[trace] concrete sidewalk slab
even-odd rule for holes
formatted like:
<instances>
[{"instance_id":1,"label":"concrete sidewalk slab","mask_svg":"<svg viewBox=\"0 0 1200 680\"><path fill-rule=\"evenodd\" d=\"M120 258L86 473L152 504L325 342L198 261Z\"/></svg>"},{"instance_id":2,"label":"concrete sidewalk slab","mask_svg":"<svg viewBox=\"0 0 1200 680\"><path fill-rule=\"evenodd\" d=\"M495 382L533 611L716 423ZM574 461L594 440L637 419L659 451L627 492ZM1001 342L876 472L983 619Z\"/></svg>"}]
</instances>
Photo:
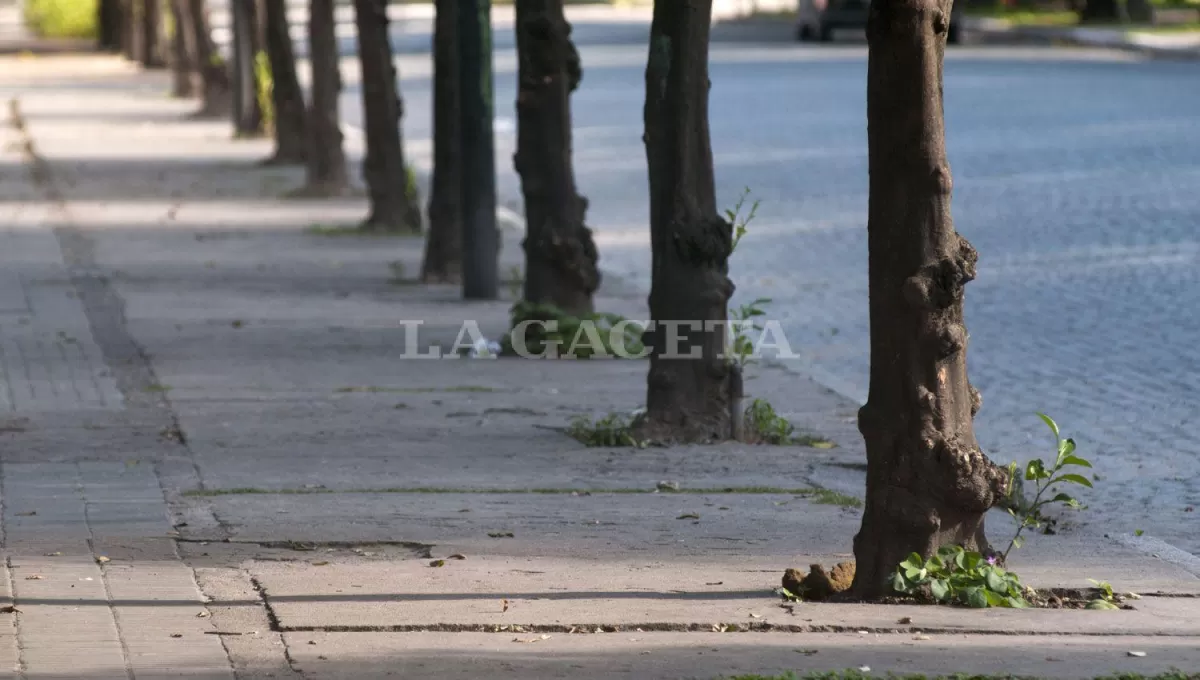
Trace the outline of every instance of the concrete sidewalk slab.
<instances>
[{"instance_id":1,"label":"concrete sidewalk slab","mask_svg":"<svg viewBox=\"0 0 1200 680\"><path fill-rule=\"evenodd\" d=\"M627 548L619 559L530 558L467 554L465 561L447 558L452 547L438 548L433 557L444 558L445 566L433 567L426 559L384 563L330 562L318 552L309 563L253 563L249 569L264 588L266 599L284 630L493 630L496 626L519 625L541 632L600 627L655 630L701 630L720 625L800 631L955 631L996 634L1072 632L1078 634L1200 635L1194 597L1147 596L1134 602L1135 610L1114 612L1039 609L983 611L949 607L807 603L784 607L773 592L785 567L820 561L827 565L850 556L810 554L772 560L736 555L720 558L710 554L682 560L649 549L637 560ZM1046 586L1034 569L1021 569L1027 583ZM1153 584L1148 581L1118 581L1120 591ZM897 625L901 617L908 617L915 623ZM1065 585L1087 586L1083 578Z\"/></svg>"},{"instance_id":2,"label":"concrete sidewalk slab","mask_svg":"<svg viewBox=\"0 0 1200 680\"><path fill-rule=\"evenodd\" d=\"M1088 678L1119 672L1148 674L1200 667L1200 651L1191 640L1167 638L1061 636L875 635L756 633L643 633L639 632L556 634L543 641L536 633L289 633L285 635L297 667L314 680L353 680L398 677L549 679L614 678L712 679L737 674L852 670L866 668L871 675L894 673L950 674L969 670L974 673L1049 678ZM1144 658L1129 657L1128 651L1145 651Z\"/></svg>"}]
</instances>

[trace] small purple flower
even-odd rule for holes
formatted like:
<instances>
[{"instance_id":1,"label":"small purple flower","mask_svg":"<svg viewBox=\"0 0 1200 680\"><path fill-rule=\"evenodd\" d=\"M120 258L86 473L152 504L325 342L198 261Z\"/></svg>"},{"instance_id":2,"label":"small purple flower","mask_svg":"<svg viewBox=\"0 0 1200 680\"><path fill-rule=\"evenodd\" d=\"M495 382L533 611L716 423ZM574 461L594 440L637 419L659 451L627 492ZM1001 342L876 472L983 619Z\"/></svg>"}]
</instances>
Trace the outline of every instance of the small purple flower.
<instances>
[{"instance_id":1,"label":"small purple flower","mask_svg":"<svg viewBox=\"0 0 1200 680\"><path fill-rule=\"evenodd\" d=\"M991 555L986 558L987 563L990 565L996 565L998 560L996 556L995 555Z\"/></svg>"}]
</instances>

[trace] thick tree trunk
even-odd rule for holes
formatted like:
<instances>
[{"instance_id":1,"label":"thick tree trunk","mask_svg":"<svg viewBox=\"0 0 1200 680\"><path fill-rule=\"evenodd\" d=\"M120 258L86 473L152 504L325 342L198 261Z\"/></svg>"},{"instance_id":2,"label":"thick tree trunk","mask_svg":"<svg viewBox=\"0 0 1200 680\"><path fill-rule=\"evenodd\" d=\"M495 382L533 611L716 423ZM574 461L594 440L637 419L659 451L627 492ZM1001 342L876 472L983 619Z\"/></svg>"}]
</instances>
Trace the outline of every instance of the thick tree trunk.
<instances>
[{"instance_id":1,"label":"thick tree trunk","mask_svg":"<svg viewBox=\"0 0 1200 680\"><path fill-rule=\"evenodd\" d=\"M312 74L311 101L308 118L309 144L307 158L307 185L304 192L311 195L327 195L343 193L348 183L338 105L341 86L335 30L333 0L310 0L310 18L309 25L310 47L309 51Z\"/></svg>"},{"instance_id":2,"label":"thick tree trunk","mask_svg":"<svg viewBox=\"0 0 1200 680\"><path fill-rule=\"evenodd\" d=\"M263 135L263 112L258 99L258 84L255 63L256 56L259 50L256 8L254 0L231 0L233 31L232 90L234 128L236 137L243 138L257 137Z\"/></svg>"},{"instance_id":3,"label":"thick tree trunk","mask_svg":"<svg viewBox=\"0 0 1200 680\"><path fill-rule=\"evenodd\" d=\"M101 50L108 51L117 51L122 49L122 17L121 0L99 0L97 11L98 45Z\"/></svg>"},{"instance_id":4,"label":"thick tree trunk","mask_svg":"<svg viewBox=\"0 0 1200 680\"><path fill-rule=\"evenodd\" d=\"M230 114L232 108L230 80L224 64L217 53L212 40L205 0L187 0L187 30L184 36L190 36L191 45L195 52L203 86L203 104L196 116L204 118L224 117Z\"/></svg>"},{"instance_id":5,"label":"thick tree trunk","mask_svg":"<svg viewBox=\"0 0 1200 680\"><path fill-rule=\"evenodd\" d=\"M165 55L163 48L162 0L139 0L141 7L141 25L143 48L141 63L144 68L151 69L163 68L166 64Z\"/></svg>"},{"instance_id":6,"label":"thick tree trunk","mask_svg":"<svg viewBox=\"0 0 1200 680\"><path fill-rule=\"evenodd\" d=\"M518 141L513 165L521 177L527 230L523 245L526 257L524 299L532 303L548 303L571 315L580 316L593 312L592 296L599 284L596 250L590 230L583 224L588 201L577 193L573 174L570 96L582 78L579 57L570 39L571 29L564 16L562 0L516 0L516 26L519 66L517 103Z\"/></svg>"},{"instance_id":7,"label":"thick tree trunk","mask_svg":"<svg viewBox=\"0 0 1200 680\"><path fill-rule=\"evenodd\" d=\"M286 13L286 0L264 0L265 43L272 74L272 100L274 108L274 132L276 147L274 155L268 160L267 164L303 164L307 155L307 135L305 103L296 72L296 61Z\"/></svg>"},{"instance_id":8,"label":"thick tree trunk","mask_svg":"<svg viewBox=\"0 0 1200 680\"><path fill-rule=\"evenodd\" d=\"M457 0L435 0L436 11L433 41L433 117L434 161L428 210L429 228L420 279L426 283L460 283L462 263L461 162L461 146L460 133L461 105L458 77Z\"/></svg>"},{"instance_id":9,"label":"thick tree trunk","mask_svg":"<svg viewBox=\"0 0 1200 680\"><path fill-rule=\"evenodd\" d=\"M914 551L928 557L942 545L955 544L982 551L988 547L984 532L984 513L1005 495L1007 473L989 461L976 442L972 421L981 401L978 393L968 382L965 353L968 336L963 321L963 286L975 276L976 251L955 231L950 213L952 181L945 151L942 90L943 64L952 0L872 0L869 17L868 120L870 186L868 230L871 358L869 399L859 412L859 427L865 439L868 461L866 504L861 528L853 543L857 566L854 590L858 596L876 597L890 592L889 578L901 560Z\"/></svg>"},{"instance_id":10,"label":"thick tree trunk","mask_svg":"<svg viewBox=\"0 0 1200 680\"><path fill-rule=\"evenodd\" d=\"M198 96L203 90L203 80L198 67L198 60L188 14L187 0L170 0L169 9L171 14L173 27L171 34L171 64L173 76L172 96L179 98L190 98Z\"/></svg>"},{"instance_id":11,"label":"thick tree trunk","mask_svg":"<svg viewBox=\"0 0 1200 680\"><path fill-rule=\"evenodd\" d=\"M399 95L392 48L389 35L386 0L355 0L359 60L361 68L363 104L366 130L366 152L363 169L370 196L370 214L362 226L365 230L420 233L422 229L420 202L415 183L410 183L404 153L400 125L403 114L403 102Z\"/></svg>"},{"instance_id":12,"label":"thick tree trunk","mask_svg":"<svg viewBox=\"0 0 1200 680\"><path fill-rule=\"evenodd\" d=\"M708 115L708 48L712 0L659 0L654 6L648 65L646 70L645 141L649 168L652 265L650 312L656 326L648 335L651 352L646 410L641 435L656 440L709 441L731 438L734 396L740 385L740 374L724 357L727 330L722 326L703 326L704 322L724 324L733 285L727 276L733 226L717 214Z\"/></svg>"}]
</instances>

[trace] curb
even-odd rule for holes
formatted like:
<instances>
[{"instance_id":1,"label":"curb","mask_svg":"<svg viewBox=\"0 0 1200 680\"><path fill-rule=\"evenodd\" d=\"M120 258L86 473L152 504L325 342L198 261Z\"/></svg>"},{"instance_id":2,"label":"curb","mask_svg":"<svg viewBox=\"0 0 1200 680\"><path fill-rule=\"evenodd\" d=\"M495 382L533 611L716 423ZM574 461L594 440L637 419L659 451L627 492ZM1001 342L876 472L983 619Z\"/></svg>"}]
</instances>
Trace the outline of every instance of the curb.
<instances>
[{"instance_id":1,"label":"curb","mask_svg":"<svg viewBox=\"0 0 1200 680\"><path fill-rule=\"evenodd\" d=\"M1200 60L1200 37L1129 32L1081 27L1015 26L1006 20L990 18L965 17L963 26L972 35L995 39L1029 41L1046 44L1065 43L1076 46L1109 48L1138 53L1155 59Z\"/></svg>"}]
</instances>

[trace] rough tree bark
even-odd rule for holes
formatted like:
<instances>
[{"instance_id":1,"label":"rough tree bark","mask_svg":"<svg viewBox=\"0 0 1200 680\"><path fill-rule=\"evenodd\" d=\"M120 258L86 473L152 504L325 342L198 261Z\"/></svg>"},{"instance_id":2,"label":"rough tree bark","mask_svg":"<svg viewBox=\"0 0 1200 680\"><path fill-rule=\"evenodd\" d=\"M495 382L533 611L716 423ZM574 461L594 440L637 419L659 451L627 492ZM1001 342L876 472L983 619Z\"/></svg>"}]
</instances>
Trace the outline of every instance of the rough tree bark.
<instances>
[{"instance_id":1,"label":"rough tree bark","mask_svg":"<svg viewBox=\"0 0 1200 680\"><path fill-rule=\"evenodd\" d=\"M435 20L433 42L433 116L434 160L428 209L429 227L420 280L426 283L460 283L462 264L461 161L460 122L461 117L458 75L457 0L435 0Z\"/></svg>"},{"instance_id":2,"label":"rough tree bark","mask_svg":"<svg viewBox=\"0 0 1200 680\"><path fill-rule=\"evenodd\" d=\"M740 386L740 373L724 357L727 330L722 326L700 327L701 322L725 323L733 285L727 276L733 226L716 211L713 164L708 119L708 48L712 0L661 0L654 5L646 79L645 142L649 169L652 272L649 308L656 327L646 335L651 348L646 415L640 426L641 436L655 440L710 441L732 437L732 412Z\"/></svg>"},{"instance_id":3,"label":"rough tree bark","mask_svg":"<svg viewBox=\"0 0 1200 680\"><path fill-rule=\"evenodd\" d=\"M196 55L203 85L203 104L195 116L202 118L215 118L228 116L232 108L230 79L224 64L217 54L212 40L205 0L186 0L187 4L185 36L189 38Z\"/></svg>"},{"instance_id":4,"label":"rough tree bark","mask_svg":"<svg viewBox=\"0 0 1200 680\"><path fill-rule=\"evenodd\" d=\"M173 75L173 83L172 96L179 98L192 98L203 92L203 81L198 65L198 56L195 48L194 37L189 27L187 0L170 0L169 8L172 19L173 29L171 33L171 64Z\"/></svg>"},{"instance_id":5,"label":"rough tree bark","mask_svg":"<svg viewBox=\"0 0 1200 680\"><path fill-rule=\"evenodd\" d=\"M341 85L335 29L333 0L310 0L310 14L309 27L310 47L309 51L312 75L311 102L308 117L307 183L302 193L310 195L332 195L344 192L348 184L342 134L340 128L338 101Z\"/></svg>"},{"instance_id":6,"label":"rough tree bark","mask_svg":"<svg viewBox=\"0 0 1200 680\"><path fill-rule=\"evenodd\" d=\"M588 200L577 194L573 171L570 96L582 77L579 58L570 38L571 28L564 16L563 0L516 0L516 32L519 64L517 101L518 137L514 165L521 178L526 219L524 299L529 302L550 304L571 315L582 316L593 312L592 296L600 282L596 250L590 229L583 224Z\"/></svg>"},{"instance_id":7,"label":"rough tree bark","mask_svg":"<svg viewBox=\"0 0 1200 680\"><path fill-rule=\"evenodd\" d=\"M306 110L302 91L298 81L295 56L286 13L286 0L265 0L264 11L265 44L272 71L272 99L275 116L274 122L275 152L266 164L301 164L305 162L307 154Z\"/></svg>"},{"instance_id":8,"label":"rough tree bark","mask_svg":"<svg viewBox=\"0 0 1200 680\"><path fill-rule=\"evenodd\" d=\"M415 185L410 185L400 126L403 115L403 101L399 95L387 14L387 0L355 0L355 8L365 124L366 148L363 170L370 197L370 214L361 226L364 230L378 231L420 233L422 229L420 202Z\"/></svg>"},{"instance_id":9,"label":"rough tree bark","mask_svg":"<svg viewBox=\"0 0 1200 680\"><path fill-rule=\"evenodd\" d=\"M163 43L162 0L138 0L141 7L140 27L142 32L143 50L141 56L141 64L144 68L151 69L163 68L166 64Z\"/></svg>"},{"instance_id":10,"label":"rough tree bark","mask_svg":"<svg viewBox=\"0 0 1200 680\"><path fill-rule=\"evenodd\" d=\"M257 15L255 0L233 0L231 4L233 28L232 93L235 136L241 138L260 137L264 131L264 116L258 97L258 81L255 60L260 47Z\"/></svg>"},{"instance_id":11,"label":"rough tree bark","mask_svg":"<svg viewBox=\"0 0 1200 680\"><path fill-rule=\"evenodd\" d=\"M952 182L945 150L942 89L943 64L952 0L871 0L868 28L868 133L870 182L868 231L871 358L869 400L859 411L859 428L865 439L868 462L866 502L862 525L853 542L857 566L854 593L865 598L890 593L889 578L901 560L914 551L928 557L942 545L951 544L987 551L983 514L1005 495L1007 472L993 464L977 446L972 420L980 405L980 395L968 382L965 353L968 337L963 318L964 285L974 278L977 253L955 230L950 214Z\"/></svg>"}]
</instances>

